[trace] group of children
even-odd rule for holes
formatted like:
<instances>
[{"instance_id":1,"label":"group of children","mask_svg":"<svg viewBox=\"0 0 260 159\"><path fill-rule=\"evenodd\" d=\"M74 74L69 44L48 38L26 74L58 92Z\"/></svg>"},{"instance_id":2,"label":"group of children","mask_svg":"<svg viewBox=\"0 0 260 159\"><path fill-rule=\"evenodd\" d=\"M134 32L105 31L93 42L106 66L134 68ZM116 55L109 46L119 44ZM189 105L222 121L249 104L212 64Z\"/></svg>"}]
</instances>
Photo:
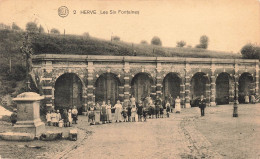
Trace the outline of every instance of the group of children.
<instances>
[{"instance_id":1,"label":"group of children","mask_svg":"<svg viewBox=\"0 0 260 159\"><path fill-rule=\"evenodd\" d=\"M172 106L168 100L166 102L165 106L163 106L162 100L157 96L155 101L154 102L150 96L146 97L143 101L136 102L134 97L132 96L128 102L122 102L122 103L118 100L114 107L112 107L109 100L107 104L104 100L101 106L98 103L89 107L89 120L91 121L91 125L95 123L95 119L97 119L97 116L95 116L94 110L100 110L100 121L102 121L102 123L111 123L112 121L112 112L114 112L114 118L115 122L134 122L138 121L139 122L146 121L147 117L152 118L163 118L165 113L169 118L169 114L172 108L171 109ZM180 101L181 101L179 97L177 97L175 101L175 109L176 113L180 113Z\"/></svg>"},{"instance_id":2,"label":"group of children","mask_svg":"<svg viewBox=\"0 0 260 159\"><path fill-rule=\"evenodd\" d=\"M48 111L46 115L46 118L48 126L67 127L73 126L72 125L70 125L74 123L77 124L77 121L78 111L76 107L75 105L74 107L71 111L71 109L63 109L63 111L61 114L59 110L56 110Z\"/></svg>"}]
</instances>

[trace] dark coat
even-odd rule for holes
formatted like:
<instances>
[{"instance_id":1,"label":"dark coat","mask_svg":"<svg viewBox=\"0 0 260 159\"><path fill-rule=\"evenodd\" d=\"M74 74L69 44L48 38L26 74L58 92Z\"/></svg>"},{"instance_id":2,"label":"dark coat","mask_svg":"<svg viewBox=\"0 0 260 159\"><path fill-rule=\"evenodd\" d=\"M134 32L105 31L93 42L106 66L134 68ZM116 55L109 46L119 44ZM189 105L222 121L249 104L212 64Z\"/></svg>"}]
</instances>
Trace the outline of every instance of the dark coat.
<instances>
[{"instance_id":1,"label":"dark coat","mask_svg":"<svg viewBox=\"0 0 260 159\"><path fill-rule=\"evenodd\" d=\"M198 101L199 108L204 109L206 106L206 100L204 99L201 100L200 98Z\"/></svg>"},{"instance_id":2,"label":"dark coat","mask_svg":"<svg viewBox=\"0 0 260 159\"><path fill-rule=\"evenodd\" d=\"M143 113L143 106L141 105L142 106L138 105L137 108L137 113L138 115L142 115Z\"/></svg>"},{"instance_id":3,"label":"dark coat","mask_svg":"<svg viewBox=\"0 0 260 159\"><path fill-rule=\"evenodd\" d=\"M132 107L128 107L127 110L128 117L129 116L131 116L131 113Z\"/></svg>"}]
</instances>

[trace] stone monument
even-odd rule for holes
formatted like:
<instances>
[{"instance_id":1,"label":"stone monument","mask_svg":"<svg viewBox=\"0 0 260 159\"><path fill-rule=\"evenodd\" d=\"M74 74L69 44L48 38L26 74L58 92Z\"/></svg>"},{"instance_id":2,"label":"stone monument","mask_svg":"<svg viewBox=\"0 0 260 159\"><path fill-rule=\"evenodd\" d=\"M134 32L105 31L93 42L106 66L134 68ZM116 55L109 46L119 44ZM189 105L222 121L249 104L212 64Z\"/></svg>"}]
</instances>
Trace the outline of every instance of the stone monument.
<instances>
[{"instance_id":1,"label":"stone monument","mask_svg":"<svg viewBox=\"0 0 260 159\"><path fill-rule=\"evenodd\" d=\"M17 121L13 128L14 128L14 132L30 133L31 134L35 137L39 136L44 132L45 128L45 124L41 121L40 116L40 101L45 98L34 92L24 92L13 99L17 104Z\"/></svg>"}]
</instances>

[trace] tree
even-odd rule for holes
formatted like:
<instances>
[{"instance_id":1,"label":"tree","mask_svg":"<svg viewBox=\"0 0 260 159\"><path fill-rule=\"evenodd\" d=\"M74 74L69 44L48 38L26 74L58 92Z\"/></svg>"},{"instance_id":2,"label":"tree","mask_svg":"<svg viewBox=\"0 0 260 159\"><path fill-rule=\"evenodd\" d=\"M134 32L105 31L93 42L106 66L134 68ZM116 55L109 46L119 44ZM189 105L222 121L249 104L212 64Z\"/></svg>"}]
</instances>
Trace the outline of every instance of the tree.
<instances>
[{"instance_id":1,"label":"tree","mask_svg":"<svg viewBox=\"0 0 260 159\"><path fill-rule=\"evenodd\" d=\"M118 36L113 36L111 40L114 41L120 41L120 37Z\"/></svg>"},{"instance_id":2,"label":"tree","mask_svg":"<svg viewBox=\"0 0 260 159\"><path fill-rule=\"evenodd\" d=\"M39 29L39 33L45 33L45 30L44 29L40 24Z\"/></svg>"},{"instance_id":3,"label":"tree","mask_svg":"<svg viewBox=\"0 0 260 159\"><path fill-rule=\"evenodd\" d=\"M196 48L200 48L207 49L208 47L209 38L205 35L204 35L200 37L200 44L196 45Z\"/></svg>"},{"instance_id":4,"label":"tree","mask_svg":"<svg viewBox=\"0 0 260 159\"><path fill-rule=\"evenodd\" d=\"M144 40L143 39L140 43L144 45L147 45L148 43L148 42Z\"/></svg>"},{"instance_id":5,"label":"tree","mask_svg":"<svg viewBox=\"0 0 260 159\"><path fill-rule=\"evenodd\" d=\"M38 32L38 28L36 23L32 22L28 22L26 25L26 31L30 32L34 32L34 33Z\"/></svg>"},{"instance_id":6,"label":"tree","mask_svg":"<svg viewBox=\"0 0 260 159\"><path fill-rule=\"evenodd\" d=\"M177 43L177 47L184 47L186 44L186 42L184 41L178 41Z\"/></svg>"},{"instance_id":7,"label":"tree","mask_svg":"<svg viewBox=\"0 0 260 159\"><path fill-rule=\"evenodd\" d=\"M15 23L13 23L12 26L12 30L21 30L21 28Z\"/></svg>"},{"instance_id":8,"label":"tree","mask_svg":"<svg viewBox=\"0 0 260 159\"><path fill-rule=\"evenodd\" d=\"M60 31L58 29L54 28L52 28L50 32L50 33L55 34L60 34Z\"/></svg>"},{"instance_id":9,"label":"tree","mask_svg":"<svg viewBox=\"0 0 260 159\"><path fill-rule=\"evenodd\" d=\"M151 41L151 44L154 45L162 46L162 43L159 37L158 36L154 36Z\"/></svg>"},{"instance_id":10,"label":"tree","mask_svg":"<svg viewBox=\"0 0 260 159\"><path fill-rule=\"evenodd\" d=\"M241 52L243 58L246 59L260 59L260 46L255 46L252 44L246 44L246 45L242 47Z\"/></svg>"},{"instance_id":11,"label":"tree","mask_svg":"<svg viewBox=\"0 0 260 159\"><path fill-rule=\"evenodd\" d=\"M0 23L0 30L6 29L10 29L11 27L3 23Z\"/></svg>"}]
</instances>

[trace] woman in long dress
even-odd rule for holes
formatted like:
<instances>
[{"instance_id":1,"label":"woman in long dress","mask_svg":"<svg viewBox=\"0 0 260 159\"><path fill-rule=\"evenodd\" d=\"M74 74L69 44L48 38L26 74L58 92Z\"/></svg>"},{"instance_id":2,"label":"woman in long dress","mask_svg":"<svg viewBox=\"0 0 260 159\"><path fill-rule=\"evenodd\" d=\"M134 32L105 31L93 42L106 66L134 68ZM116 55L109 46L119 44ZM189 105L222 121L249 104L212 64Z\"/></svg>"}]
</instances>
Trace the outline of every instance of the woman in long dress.
<instances>
[{"instance_id":1,"label":"woman in long dress","mask_svg":"<svg viewBox=\"0 0 260 159\"><path fill-rule=\"evenodd\" d=\"M175 101L175 111L176 113L180 113L181 111L181 101L178 95Z\"/></svg>"},{"instance_id":2,"label":"woman in long dress","mask_svg":"<svg viewBox=\"0 0 260 159\"><path fill-rule=\"evenodd\" d=\"M110 124L112 121L112 114L111 109L112 107L109 99L108 102L106 106L106 108L107 120Z\"/></svg>"},{"instance_id":3,"label":"woman in long dress","mask_svg":"<svg viewBox=\"0 0 260 159\"><path fill-rule=\"evenodd\" d=\"M114 106L115 108L115 118L116 122L121 122L121 118L122 106L119 100L118 100L116 105Z\"/></svg>"}]
</instances>

